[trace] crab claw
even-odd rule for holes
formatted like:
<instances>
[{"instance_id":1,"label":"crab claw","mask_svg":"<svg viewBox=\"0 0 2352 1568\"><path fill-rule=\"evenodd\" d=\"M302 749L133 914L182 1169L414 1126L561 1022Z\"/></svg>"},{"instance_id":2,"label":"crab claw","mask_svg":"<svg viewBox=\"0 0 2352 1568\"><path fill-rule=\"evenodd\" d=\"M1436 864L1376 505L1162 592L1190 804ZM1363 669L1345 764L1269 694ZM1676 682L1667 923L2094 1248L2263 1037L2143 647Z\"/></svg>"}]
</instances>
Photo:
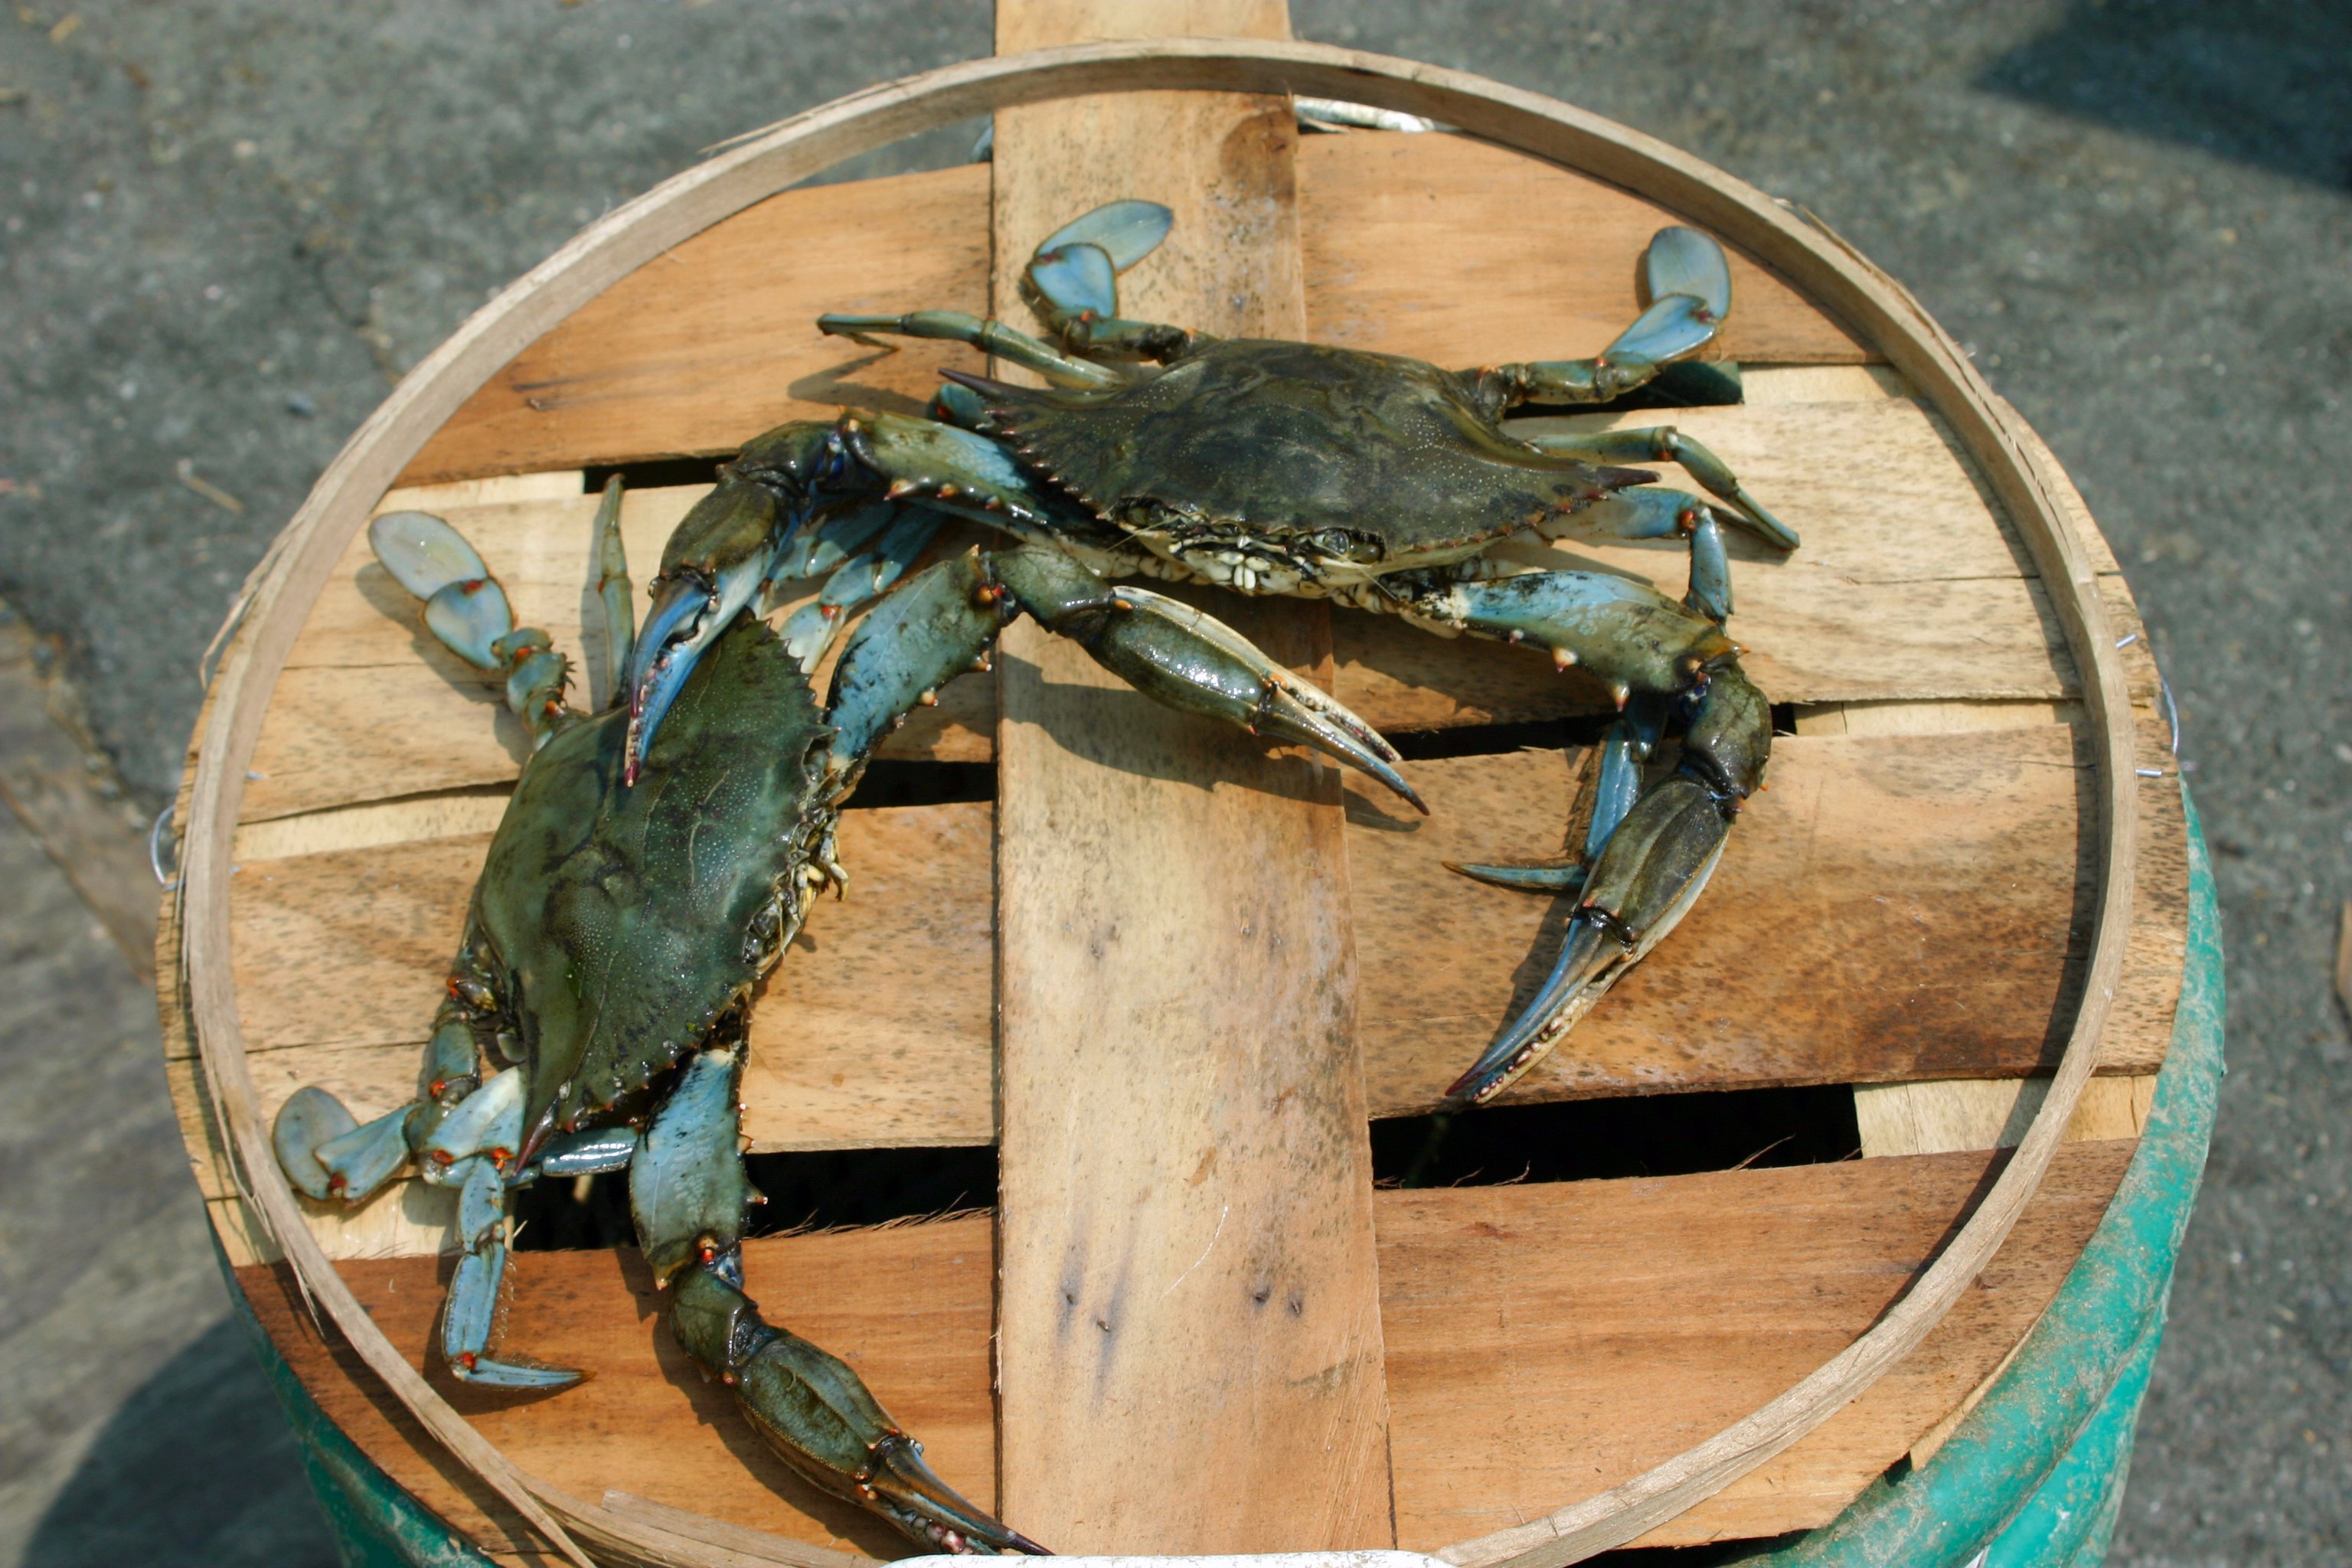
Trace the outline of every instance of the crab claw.
<instances>
[{"instance_id":1,"label":"crab claw","mask_svg":"<svg viewBox=\"0 0 2352 1568\"><path fill-rule=\"evenodd\" d=\"M1207 613L1148 590L1123 584L1116 598L1121 611L1089 647L1098 659L1143 692L1176 709L1229 719L1265 737L1320 750L1377 779L1426 815L1427 805L1394 766L1400 756L1382 736L1335 699L1277 666L1246 639Z\"/></svg>"},{"instance_id":2,"label":"crab claw","mask_svg":"<svg viewBox=\"0 0 2352 1568\"><path fill-rule=\"evenodd\" d=\"M1024 549L996 557L996 571L1021 605L1050 629L1081 643L1096 660L1141 693L1168 708L1234 722L1261 736L1319 750L1378 780L1425 815L1428 807L1394 766L1400 756L1381 735L1334 698L1299 679L1217 618L1180 601L1129 584L1112 587L1067 557L1047 550Z\"/></svg>"},{"instance_id":3,"label":"crab claw","mask_svg":"<svg viewBox=\"0 0 2352 1568\"><path fill-rule=\"evenodd\" d=\"M922 1458L920 1445L910 1438L895 1434L870 1450L869 1485L882 1506L900 1525L919 1539L928 1538L948 1552L960 1553L1015 1552L1030 1555L1052 1555L1048 1549L994 1520L944 1483Z\"/></svg>"},{"instance_id":4,"label":"crab claw","mask_svg":"<svg viewBox=\"0 0 2352 1568\"><path fill-rule=\"evenodd\" d=\"M777 508L773 496L759 483L727 481L695 504L666 548L661 574L652 585L652 607L637 635L624 681L630 717L624 764L625 783L635 784L661 722L706 648L757 595L772 562Z\"/></svg>"},{"instance_id":5,"label":"crab claw","mask_svg":"<svg viewBox=\"0 0 2352 1568\"><path fill-rule=\"evenodd\" d=\"M738 1284L740 1265L730 1248L708 1264L686 1267L673 1279L673 1325L682 1347L734 1389L740 1406L770 1448L814 1487L887 1517L917 1539L950 1553L1018 1552L1045 1556L1047 1550L1003 1524L946 1484L923 1459L920 1446L898 1426L850 1367L820 1347L766 1322Z\"/></svg>"},{"instance_id":6,"label":"crab claw","mask_svg":"<svg viewBox=\"0 0 2352 1568\"><path fill-rule=\"evenodd\" d=\"M1675 773L1643 792L1611 831L1591 863L1559 959L1537 994L1444 1096L1449 1109L1482 1103L1502 1091L1542 1058L1609 988L1673 931L1700 895L1724 853L1740 804L1760 782L1769 750L1770 717L1764 697L1734 668L1714 674L1684 734L1684 754Z\"/></svg>"}]
</instances>

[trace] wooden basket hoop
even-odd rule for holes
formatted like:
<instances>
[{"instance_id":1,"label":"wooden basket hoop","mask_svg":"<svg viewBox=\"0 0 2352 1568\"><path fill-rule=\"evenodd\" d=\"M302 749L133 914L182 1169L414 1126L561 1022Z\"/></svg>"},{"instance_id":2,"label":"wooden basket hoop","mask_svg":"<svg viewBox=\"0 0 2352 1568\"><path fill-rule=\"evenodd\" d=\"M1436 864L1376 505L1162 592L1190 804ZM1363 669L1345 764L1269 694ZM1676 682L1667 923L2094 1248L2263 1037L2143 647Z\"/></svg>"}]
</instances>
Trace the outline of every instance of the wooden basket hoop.
<instances>
[{"instance_id":1,"label":"wooden basket hoop","mask_svg":"<svg viewBox=\"0 0 2352 1568\"><path fill-rule=\"evenodd\" d=\"M1880 351L1948 426L1990 484L2032 552L2080 676L2098 771L2098 912L2086 983L2053 1082L2026 1136L1968 1222L1904 1297L1849 1347L1746 1418L1648 1472L1541 1520L1446 1547L1440 1556L1465 1568L1552 1568L1631 1540L1777 1455L1854 1398L1916 1346L1985 1268L2041 1181L2095 1065L2125 953L2137 834L2128 700L2087 553L2063 514L2031 433L1910 294L1801 213L1660 142L1540 96L1425 64L1297 42L1183 39L1079 46L967 62L856 93L750 135L597 221L497 297L406 377L340 452L249 582L232 619L243 618L216 683L184 826L180 916L187 1008L212 1096L245 1193L309 1293L395 1394L450 1451L584 1568L586 1553L709 1568L756 1563L835 1563L841 1555L662 1510L660 1524L571 1498L520 1471L430 1388L369 1318L306 1227L296 1197L277 1168L248 1072L230 959L230 852L247 770L277 680L308 609L382 494L458 407L520 351L609 286L696 233L841 162L910 135L1003 108L1085 94L1164 89L1297 94L1358 101L1436 119L1507 148L1637 190L1749 251Z\"/></svg>"}]
</instances>

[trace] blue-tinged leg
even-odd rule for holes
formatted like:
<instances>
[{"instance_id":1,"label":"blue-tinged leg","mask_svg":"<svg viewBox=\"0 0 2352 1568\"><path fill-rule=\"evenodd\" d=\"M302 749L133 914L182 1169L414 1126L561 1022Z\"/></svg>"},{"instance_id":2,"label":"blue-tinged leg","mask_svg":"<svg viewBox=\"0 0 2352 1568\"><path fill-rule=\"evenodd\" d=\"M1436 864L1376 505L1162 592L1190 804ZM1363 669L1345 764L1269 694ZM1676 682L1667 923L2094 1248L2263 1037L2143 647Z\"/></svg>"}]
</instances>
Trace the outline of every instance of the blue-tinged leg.
<instances>
[{"instance_id":1,"label":"blue-tinged leg","mask_svg":"<svg viewBox=\"0 0 2352 1568\"><path fill-rule=\"evenodd\" d=\"M1644 486L1607 495L1546 526L1547 536L1635 540L1685 537L1690 557L1690 574L1684 605L1720 624L1732 614L1729 568L1717 516L1709 505L1685 492Z\"/></svg>"},{"instance_id":2,"label":"blue-tinged leg","mask_svg":"<svg viewBox=\"0 0 2352 1568\"><path fill-rule=\"evenodd\" d=\"M1066 387L1108 389L1128 384L1128 377L1103 366L1066 356L1041 341L999 321L952 310L924 310L898 315L829 313L817 318L818 329L828 335L844 335L864 342L871 332L964 342L979 348L995 357L1035 371L1051 384Z\"/></svg>"},{"instance_id":3,"label":"blue-tinged leg","mask_svg":"<svg viewBox=\"0 0 2352 1568\"><path fill-rule=\"evenodd\" d=\"M551 1366L493 1350L507 1252L508 1200L522 1131L522 1068L512 1067L496 1075L442 1118L423 1152L426 1167L459 1179L458 1227L461 1253L443 1316L442 1350L452 1373L463 1382L488 1387L549 1390L568 1387L584 1375L577 1370Z\"/></svg>"},{"instance_id":4,"label":"blue-tinged leg","mask_svg":"<svg viewBox=\"0 0 2352 1568\"><path fill-rule=\"evenodd\" d=\"M1712 340L1730 308L1730 281L1727 260L1714 240L1691 229L1672 226L1655 235L1643 258L1645 289L1652 302L1601 354L1589 359L1521 363L1465 373L1499 408L1528 402L1572 405L1607 402L1649 383L1666 365L1689 357Z\"/></svg>"},{"instance_id":5,"label":"blue-tinged leg","mask_svg":"<svg viewBox=\"0 0 2352 1568\"><path fill-rule=\"evenodd\" d=\"M776 606L782 586L828 574L877 537L898 513L897 503L877 499L823 514L793 534L772 555L762 594L761 613L771 613Z\"/></svg>"},{"instance_id":6,"label":"blue-tinged leg","mask_svg":"<svg viewBox=\"0 0 2352 1568\"><path fill-rule=\"evenodd\" d=\"M741 1238L747 1207L759 1200L742 1168L739 1149L741 1047L706 1051L691 1059L653 1122L631 1168L631 1205L646 1261L670 1300L672 1332L687 1353L730 1389L756 1432L780 1458L817 1488L885 1518L928 1549L955 1552L1044 1552L1045 1548L1007 1528L949 1487L925 1462L920 1445L894 1422L855 1372L828 1352L766 1321L743 1288Z\"/></svg>"},{"instance_id":7,"label":"blue-tinged leg","mask_svg":"<svg viewBox=\"0 0 2352 1568\"><path fill-rule=\"evenodd\" d=\"M378 560L404 587L424 602L424 625L452 652L485 672L505 677L505 700L533 736L534 747L546 744L568 716L562 700L568 676L567 661L553 652L548 634L536 628L516 629L507 595L471 546L444 521L425 512L387 512L370 525L370 542Z\"/></svg>"},{"instance_id":8,"label":"blue-tinged leg","mask_svg":"<svg viewBox=\"0 0 2352 1568\"><path fill-rule=\"evenodd\" d=\"M621 527L623 482L617 474L607 482L595 520L599 571L598 592L604 623L606 693L616 693L622 689L635 637L635 625L630 580Z\"/></svg>"},{"instance_id":9,"label":"blue-tinged leg","mask_svg":"<svg viewBox=\"0 0 2352 1568\"><path fill-rule=\"evenodd\" d=\"M928 548L947 519L943 514L925 506L882 502L890 521L871 551L849 558L834 569L817 600L795 612L786 622L782 634L787 648L804 668L813 671L851 611L884 595Z\"/></svg>"},{"instance_id":10,"label":"blue-tinged leg","mask_svg":"<svg viewBox=\"0 0 2352 1568\"><path fill-rule=\"evenodd\" d=\"M1426 589L1404 613L1437 629L1547 647L1560 668L1584 667L1614 691L1622 717L1607 737L1584 877L1558 962L1538 993L1446 1094L1450 1105L1487 1101L1535 1064L1632 964L1674 928L1699 895L1723 850L1741 803L1761 782L1771 742L1769 705L1736 666L1737 650L1714 622L1641 584L1594 574L1560 572L1442 585ZM1681 759L1672 775L1642 789L1639 764L1673 720L1683 726Z\"/></svg>"},{"instance_id":11,"label":"blue-tinged leg","mask_svg":"<svg viewBox=\"0 0 2352 1568\"><path fill-rule=\"evenodd\" d=\"M504 1174L488 1160L476 1160L459 1194L459 1229L463 1252L454 1275L443 1319L442 1351L453 1375L468 1384L502 1389L558 1390L580 1382L585 1373L491 1351L498 1327L499 1297L507 1258L506 1231L508 1187Z\"/></svg>"},{"instance_id":12,"label":"blue-tinged leg","mask_svg":"<svg viewBox=\"0 0 2352 1568\"><path fill-rule=\"evenodd\" d=\"M1050 331L1076 353L1113 360L1168 363L1182 356L1197 340L1181 327L1119 318L1116 278L1158 247L1169 231L1173 215L1160 205L1129 198L1099 206L1049 236L1038 247L1023 273L1021 293Z\"/></svg>"},{"instance_id":13,"label":"blue-tinged leg","mask_svg":"<svg viewBox=\"0 0 2352 1568\"><path fill-rule=\"evenodd\" d=\"M891 517L905 517L914 502L1032 539L1100 532L1097 523L1067 501L1041 492L1004 450L980 434L948 424L898 416L858 414L827 424L798 421L756 437L722 473L720 485L693 507L666 548L650 612L638 637L628 685L633 728L625 769L631 782L671 702L706 648L774 574L794 574L824 556L828 533L864 527L862 503L907 502ZM816 525L817 540L807 541L806 527L814 517L833 519Z\"/></svg>"},{"instance_id":14,"label":"blue-tinged leg","mask_svg":"<svg viewBox=\"0 0 2352 1568\"><path fill-rule=\"evenodd\" d=\"M311 1086L297 1089L280 1108L272 1126L273 1150L291 1185L306 1195L320 1201L335 1198L355 1203L370 1194L406 1160L410 1152L400 1130L409 1106L362 1127L348 1109L332 1094ZM393 1147L389 1163L383 1163L383 1135L388 1123Z\"/></svg>"},{"instance_id":15,"label":"blue-tinged leg","mask_svg":"<svg viewBox=\"0 0 2352 1568\"><path fill-rule=\"evenodd\" d=\"M1756 500L1727 466L1706 447L1671 426L1628 427L1576 436L1538 435L1528 438L1531 445L1548 453L1608 465L1670 461L1676 463L1712 495L1727 504L1731 521L1783 551L1799 547L1799 537Z\"/></svg>"}]
</instances>

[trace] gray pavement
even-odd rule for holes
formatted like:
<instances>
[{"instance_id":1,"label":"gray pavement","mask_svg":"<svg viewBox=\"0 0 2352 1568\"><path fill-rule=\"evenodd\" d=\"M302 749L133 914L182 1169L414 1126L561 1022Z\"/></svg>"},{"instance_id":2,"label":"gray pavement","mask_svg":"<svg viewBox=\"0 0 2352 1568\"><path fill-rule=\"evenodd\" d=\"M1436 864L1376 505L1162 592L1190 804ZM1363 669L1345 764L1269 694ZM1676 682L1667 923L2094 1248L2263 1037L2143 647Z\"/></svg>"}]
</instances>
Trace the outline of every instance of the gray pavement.
<instances>
[{"instance_id":1,"label":"gray pavement","mask_svg":"<svg viewBox=\"0 0 2352 1568\"><path fill-rule=\"evenodd\" d=\"M1829 3L1503 5L1297 2L1300 35L1475 69L1638 125L1818 212L1922 296L2054 446L2117 546L2183 710L2182 754L2216 851L2229 949L2231 1071L2205 1195L2184 1260L2114 1560L2135 1564L2347 1563L2352 1432L2352 1044L2326 988L2335 911L2352 889L2352 710L2345 687L2352 365L2352 9L2336 3ZM601 210L690 163L711 142L871 81L987 51L988 9L980 4L174 5L43 1L0 25L0 595L65 641L95 729L132 792L154 805L169 792L197 700L193 665L236 585L343 437L397 377L486 297ZM223 1304L171 1137L143 999L11 823L0 821L1 1063L18 1089L0 1108L0 1558L26 1563L323 1562L327 1548Z\"/></svg>"}]
</instances>

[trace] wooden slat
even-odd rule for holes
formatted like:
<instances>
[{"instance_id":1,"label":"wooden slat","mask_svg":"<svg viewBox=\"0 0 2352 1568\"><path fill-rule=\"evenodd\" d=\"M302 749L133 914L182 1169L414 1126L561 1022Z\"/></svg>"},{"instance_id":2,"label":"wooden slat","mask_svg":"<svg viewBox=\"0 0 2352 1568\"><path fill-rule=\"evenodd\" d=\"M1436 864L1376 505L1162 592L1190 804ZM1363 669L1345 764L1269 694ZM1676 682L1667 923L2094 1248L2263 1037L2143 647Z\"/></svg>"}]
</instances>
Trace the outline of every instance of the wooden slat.
<instances>
[{"instance_id":1,"label":"wooden slat","mask_svg":"<svg viewBox=\"0 0 2352 1568\"><path fill-rule=\"evenodd\" d=\"M2049 1079L1974 1079L1856 1086L1855 1107L1864 1158L2014 1147L2021 1140L2046 1095ZM2152 1107L2157 1078L2148 1076L2099 1078L2087 1086L2066 1131L2068 1142L2136 1138L2142 1134Z\"/></svg>"},{"instance_id":2,"label":"wooden slat","mask_svg":"<svg viewBox=\"0 0 2352 1568\"><path fill-rule=\"evenodd\" d=\"M527 751L520 726L505 709L500 690L422 630L416 603L374 562L363 533L351 542L309 615L277 687L256 753L240 820L250 823L342 805L512 781ZM575 665L572 700L591 706L604 700L602 623L590 553L597 497L436 504L435 509L471 541L508 592L519 624L544 627ZM938 708L919 710L877 750L882 756L975 761L991 754L994 696L984 681L962 681L949 687ZM651 576L669 533L708 486L643 489L625 497L622 529L629 560L640 582Z\"/></svg>"},{"instance_id":3,"label":"wooden slat","mask_svg":"<svg viewBox=\"0 0 2352 1568\"><path fill-rule=\"evenodd\" d=\"M1303 137L1297 161L1309 339L1426 359L1452 367L1597 354L1638 314L1637 259L1659 227L1686 221L1630 191L1486 142L1454 135L1354 133ZM1879 358L1775 275L1732 247L1733 310L1706 356L1748 363L1854 363Z\"/></svg>"},{"instance_id":4,"label":"wooden slat","mask_svg":"<svg viewBox=\"0 0 2352 1568\"><path fill-rule=\"evenodd\" d=\"M520 1479L404 1366L302 1234L291 1200L266 1169L269 1158L240 1052L229 959L229 841L266 700L299 617L368 501L463 394L522 342L683 233L810 170L824 156L988 98L1018 96L1006 83L1160 85L1206 68L1266 91L1304 81L1327 93L1362 86L1388 101L1438 111L1634 181L1728 224L1866 326L1955 422L2026 526L2036 555L2062 591L2055 606L2074 653L2096 678L2084 690L2102 759L2102 837L2108 862L2095 977L2046 1113L1949 1252L1857 1344L1736 1427L1590 1505L1461 1548L1465 1561L1554 1563L1624 1540L1760 1463L1780 1439L1811 1429L1912 1349L1974 1279L2040 1182L2090 1066L2123 961L2140 790L2127 776L2132 738L2127 693L2084 552L2057 523L2048 481L2018 455L2023 439L1948 342L1885 280L1747 190L1602 125L1432 70L1398 71L1388 63L1307 47L1189 44L1126 51L1075 51L1041 65L956 67L917 87L880 92L730 154L587 234L532 276L531 286L478 319L409 383L329 476L269 571L259 574L246 660L224 685L217 742L205 748L190 810L188 977L237 1145L261 1173L257 1191L321 1300L402 1399L521 1510L539 1517ZM555 1503L580 1527L642 1541L564 1502Z\"/></svg>"},{"instance_id":5,"label":"wooden slat","mask_svg":"<svg viewBox=\"0 0 2352 1568\"><path fill-rule=\"evenodd\" d=\"M874 1517L819 1493L772 1456L748 1428L727 1391L697 1371L672 1342L662 1300L635 1252L524 1253L516 1257L506 1342L594 1375L559 1396L524 1399L465 1388L428 1354L450 1260L344 1261L338 1270L393 1342L475 1426L526 1471L591 1502L613 1488L752 1528L886 1560L905 1555L905 1539ZM994 1494L994 1442L989 1378L991 1222L984 1215L908 1227L754 1240L745 1246L746 1286L767 1315L823 1343L858 1371L892 1415L924 1439L927 1458L947 1481L986 1507ZM329 1415L389 1473L458 1528L511 1549L525 1544L506 1510L457 1480L440 1450L380 1390L339 1340L322 1341L280 1267L245 1267L237 1277L273 1340Z\"/></svg>"},{"instance_id":6,"label":"wooden slat","mask_svg":"<svg viewBox=\"0 0 2352 1568\"><path fill-rule=\"evenodd\" d=\"M1709 891L1674 936L1517 1089L1514 1098L1607 1095L1784 1082L1874 1082L2025 1073L2049 1065L2048 1024L2080 952L2075 912L2081 771L2064 725L1985 733L1781 738L1768 790L1750 804ZM990 805L974 804L846 812L840 842L855 887L846 903L823 903L753 1008L748 1126L761 1149L992 1142ZM1575 757L1535 752L1407 764L1435 810L1424 822L1349 785L1353 921L1362 976L1359 1026L1371 1115L1423 1109L1548 965L1560 933L1557 907L1454 877L1442 860L1556 852L1574 808ZM247 862L236 885L237 980L257 1085L268 1110L303 1081L323 1080L372 1110L405 1099L487 835ZM2160 1063L2179 986L2177 882L2186 884L2177 780L2150 780L2148 852L2130 966L2103 1070L2146 1073ZM334 973L338 1002L322 1005L314 976Z\"/></svg>"},{"instance_id":7,"label":"wooden slat","mask_svg":"<svg viewBox=\"0 0 2352 1568\"><path fill-rule=\"evenodd\" d=\"M1898 1296L1987 1179L1988 1155L1949 1154L1657 1180L1385 1194L1381 1203L1383 1309L1390 1336L1400 1546L1427 1550L1602 1491L1739 1418L1849 1343ZM2132 1150L2130 1143L2075 1144L2063 1150L2014 1235L1958 1307L1905 1363L1800 1445L1642 1540L1654 1546L1765 1535L1823 1524L1984 1376L2044 1307L2101 1215Z\"/></svg>"},{"instance_id":8,"label":"wooden slat","mask_svg":"<svg viewBox=\"0 0 2352 1568\"><path fill-rule=\"evenodd\" d=\"M409 465L402 482L734 449L751 436L791 418L828 418L844 404L920 412L943 364L978 371L979 356L954 344L929 342L894 355L818 334L814 319L824 310L987 310L989 171L975 166L784 192L713 226L616 283L520 354L466 403Z\"/></svg>"},{"instance_id":9,"label":"wooden slat","mask_svg":"<svg viewBox=\"0 0 2352 1568\"><path fill-rule=\"evenodd\" d=\"M997 1349L1002 1493L1006 1519L1063 1552L1304 1550L1389 1544L1387 1428L1363 1080L1349 1029L1355 1009L1343 816L1333 771L1142 700L1072 646L1022 623L1003 638L997 847L1001 1205ZM996 301L1004 310L1031 247L1099 202L1133 195L1167 203L1177 215L1171 238L1123 286L1123 310L1222 333L1297 337L1303 327L1286 98L1150 93L1004 110L995 120ZM1284 0L1201 0L1148 10L1107 0L999 0L997 42L1005 53L1106 29L1287 36ZM1328 673L1328 622L1318 607L1250 605L1230 620L1279 660Z\"/></svg>"},{"instance_id":10,"label":"wooden slat","mask_svg":"<svg viewBox=\"0 0 2352 1568\"><path fill-rule=\"evenodd\" d=\"M733 450L752 434L792 417L828 417L842 405L919 410L942 365L979 368L969 350L929 342L890 355L817 334L813 321L823 310L987 310L990 170L971 166L786 192L717 225L625 279L532 344L470 399L410 465L403 482ZM1304 138L1297 174L1307 337L1461 364L1597 353L1636 314L1634 259L1669 215L1623 189L1462 137L1356 134ZM1713 353L1748 363L1845 363L1876 357L1765 269L1734 252L1735 313Z\"/></svg>"},{"instance_id":11,"label":"wooden slat","mask_svg":"<svg viewBox=\"0 0 2352 1568\"><path fill-rule=\"evenodd\" d=\"M1936 423L1909 399L1876 397L1678 411L1665 416L1717 449L1805 533L1805 547L1788 557L1735 540L1736 634L1750 650L1747 666L1775 700L1790 702L2061 699L2074 689L2071 665L2055 648L2041 586ZM354 542L313 611L272 702L242 815L247 823L358 802L507 781L520 763L521 736L488 687L415 627L413 606ZM1394 619L1349 611L1333 616L1337 695L1377 726L1395 731L1542 718L1601 702L1601 694L1521 649L1473 641L1447 642ZM506 581L520 616L597 668L589 532L594 500L583 499L442 508ZM962 761L990 757L994 702L985 681L960 680L882 745L883 756ZM1688 568L1679 545L1506 546L1500 552L1526 565L1599 567L1647 579L1680 594ZM634 492L625 508L625 534L640 574L648 573L669 530L702 489L680 487ZM1624 420L1528 421L1530 428L1580 429Z\"/></svg>"},{"instance_id":12,"label":"wooden slat","mask_svg":"<svg viewBox=\"0 0 2352 1568\"><path fill-rule=\"evenodd\" d=\"M1750 1406L1858 1333L1927 1257L1985 1179L1990 1155L1965 1153L1646 1180L1387 1192L1375 1197L1391 1396L1399 1543L1426 1550L1481 1526L1585 1494ZM458 1393L472 1421L534 1474L592 1499L608 1486L795 1538L897 1556L902 1550L783 1477L711 1390L676 1360L633 1254L522 1254L509 1332L538 1353L594 1367L596 1378L562 1396L519 1403ZM989 1498L989 1220L978 1217L892 1229L755 1240L746 1247L749 1284L770 1315L845 1353L926 1444L947 1478L981 1500ZM1824 1521L1979 1383L2048 1302L2120 1176L2129 1143L2072 1144L1981 1285L1909 1361L1817 1434L1660 1534L1659 1542L1769 1534ZM321 1342L276 1269L242 1268L238 1276L278 1344L331 1415L404 1484L462 1527L481 1528L495 1512L462 1492L350 1357ZM411 1363L424 1368L445 1265L415 1259L344 1264L343 1273ZM1147 1525L1119 1542L1129 1551L1175 1551L1181 1541Z\"/></svg>"}]
</instances>

